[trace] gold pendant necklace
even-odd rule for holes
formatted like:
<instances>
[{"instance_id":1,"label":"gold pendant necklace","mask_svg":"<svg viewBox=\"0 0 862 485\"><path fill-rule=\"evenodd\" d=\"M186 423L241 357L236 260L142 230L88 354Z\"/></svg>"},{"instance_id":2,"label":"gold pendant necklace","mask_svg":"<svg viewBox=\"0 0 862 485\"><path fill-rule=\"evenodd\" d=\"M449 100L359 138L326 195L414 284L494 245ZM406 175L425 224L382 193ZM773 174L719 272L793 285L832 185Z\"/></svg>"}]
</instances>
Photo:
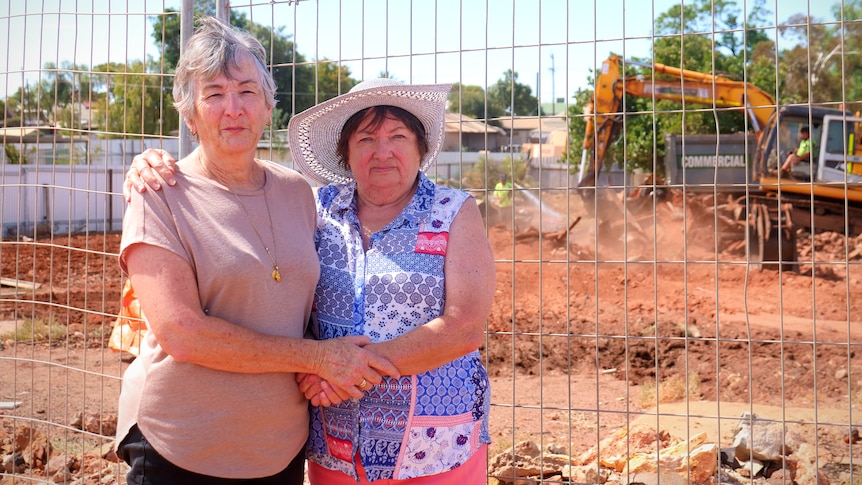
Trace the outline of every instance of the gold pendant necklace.
<instances>
[{"instance_id":1,"label":"gold pendant necklace","mask_svg":"<svg viewBox=\"0 0 862 485\"><path fill-rule=\"evenodd\" d=\"M219 182L232 194L239 204L251 224L254 231L270 259L272 263L273 267L271 275L272 279L276 282L281 282L281 277L277 261L273 253L277 252L277 241L274 232L268 200L265 188L266 182L266 170L264 167L264 191L263 196L266 207L270 230L273 243L272 253L264 240L254 221L251 217L240 197L231 189L229 185L216 176L205 167L199 157L198 160L202 168L212 177Z\"/></svg>"},{"instance_id":2,"label":"gold pendant necklace","mask_svg":"<svg viewBox=\"0 0 862 485\"><path fill-rule=\"evenodd\" d=\"M281 277L276 258L274 257L273 252L277 251L276 240L267 197L265 189L263 195L266 206L267 212L273 244L273 251L272 253L264 241L257 227L243 203L237 194L229 187L225 185L234 196L239 203L251 224L253 229L264 248L272 263L273 267L271 275L272 279L277 282L281 282Z\"/></svg>"}]
</instances>

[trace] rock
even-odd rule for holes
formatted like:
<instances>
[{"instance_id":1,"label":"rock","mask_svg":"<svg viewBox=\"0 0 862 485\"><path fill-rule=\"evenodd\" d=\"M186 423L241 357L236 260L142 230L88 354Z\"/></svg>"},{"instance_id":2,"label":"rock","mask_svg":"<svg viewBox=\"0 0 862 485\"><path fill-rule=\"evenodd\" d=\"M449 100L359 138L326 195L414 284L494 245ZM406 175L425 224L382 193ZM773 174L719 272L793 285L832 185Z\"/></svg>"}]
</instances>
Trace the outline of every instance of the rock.
<instances>
[{"instance_id":1,"label":"rock","mask_svg":"<svg viewBox=\"0 0 862 485\"><path fill-rule=\"evenodd\" d=\"M716 475L719 453L718 445L711 443L705 443L707 433L700 433L687 442L682 442L654 453L647 454L643 453L634 453L620 474L624 475L639 474L653 475L662 478L672 473L678 478L693 483L704 483Z\"/></svg>"},{"instance_id":2,"label":"rock","mask_svg":"<svg viewBox=\"0 0 862 485\"><path fill-rule=\"evenodd\" d=\"M19 452L15 452L4 456L2 461L3 469L6 473L22 473L26 468L26 464L23 455Z\"/></svg>"},{"instance_id":3,"label":"rock","mask_svg":"<svg viewBox=\"0 0 862 485\"><path fill-rule=\"evenodd\" d=\"M116 452L113 440L102 444L99 454L101 458L113 463L121 461Z\"/></svg>"},{"instance_id":4,"label":"rock","mask_svg":"<svg viewBox=\"0 0 862 485\"><path fill-rule=\"evenodd\" d=\"M851 427L849 431L845 434L844 439L844 443L855 444L859 439L859 432L857 428Z\"/></svg>"},{"instance_id":5,"label":"rock","mask_svg":"<svg viewBox=\"0 0 862 485\"><path fill-rule=\"evenodd\" d=\"M689 483L697 483L695 482L688 482L675 472L664 470L657 472L641 472L631 475L628 484L649 485L689 485Z\"/></svg>"},{"instance_id":6,"label":"rock","mask_svg":"<svg viewBox=\"0 0 862 485\"><path fill-rule=\"evenodd\" d=\"M736 458L736 448L731 447L729 448L721 448L720 452L721 464L729 467L732 469L736 469L741 466L739 462Z\"/></svg>"},{"instance_id":7,"label":"rock","mask_svg":"<svg viewBox=\"0 0 862 485\"><path fill-rule=\"evenodd\" d=\"M764 468L764 464L760 461L756 459L752 459L752 460L745 462L740 463L740 468L736 470L741 475L747 478L757 477Z\"/></svg>"},{"instance_id":8,"label":"rock","mask_svg":"<svg viewBox=\"0 0 862 485\"><path fill-rule=\"evenodd\" d=\"M49 459L45 467L45 472L46 476L53 476L59 472L64 471L71 471L76 465L77 460L73 457L63 454L57 454Z\"/></svg>"},{"instance_id":9,"label":"rock","mask_svg":"<svg viewBox=\"0 0 862 485\"><path fill-rule=\"evenodd\" d=\"M79 413L70 424L71 427L104 436L113 436L116 434L117 420L117 415L108 413L100 415L90 413Z\"/></svg>"},{"instance_id":10,"label":"rock","mask_svg":"<svg viewBox=\"0 0 862 485\"><path fill-rule=\"evenodd\" d=\"M792 483L791 476L789 472L786 468L780 468L775 471L769 476L768 481L769 485L786 485Z\"/></svg>"},{"instance_id":11,"label":"rock","mask_svg":"<svg viewBox=\"0 0 862 485\"><path fill-rule=\"evenodd\" d=\"M790 452L785 445L785 429L783 423L762 419L754 414L746 412L742 416L735 429L734 441L732 447L736 449L736 458L741 462L746 462L755 459L762 461L779 461Z\"/></svg>"},{"instance_id":12,"label":"rock","mask_svg":"<svg viewBox=\"0 0 862 485\"><path fill-rule=\"evenodd\" d=\"M620 472L626 464L630 454L639 453L654 453L670 444L671 438L669 433L664 430L658 431L646 425L634 425L620 429L600 442L598 446L591 449L579 456L574 463L578 465L588 465L598 461L600 465Z\"/></svg>"},{"instance_id":13,"label":"rock","mask_svg":"<svg viewBox=\"0 0 862 485\"><path fill-rule=\"evenodd\" d=\"M803 436L793 427L745 413L738 424L733 447L720 449L718 444L706 442L707 434L701 433L686 441L673 440L665 430L657 431L643 424L621 429L606 438L595 448L575 459L563 454L565 448L554 445L546 446L544 452L532 441L520 442L491 459L489 469L489 485L538 485L542 483L572 483L614 485L714 485L720 483L749 483L756 485L798 484L803 485L830 485L826 473L816 467L816 463L827 463L828 459L817 455L817 449L803 441ZM773 461L756 458L763 455L773 456ZM741 455L748 455L748 460L739 460Z\"/></svg>"},{"instance_id":14,"label":"rock","mask_svg":"<svg viewBox=\"0 0 862 485\"><path fill-rule=\"evenodd\" d=\"M568 483L587 483L592 484L605 483L611 474L611 470L602 467L598 467L595 464L591 465L567 465L562 468L561 473L561 478L568 479Z\"/></svg>"},{"instance_id":15,"label":"rock","mask_svg":"<svg viewBox=\"0 0 862 485\"><path fill-rule=\"evenodd\" d=\"M793 470L793 478L796 483L809 485L829 485L830 483L825 474L820 472L817 467L818 460L816 448L807 443L803 443L795 454L796 458L795 463L795 470Z\"/></svg>"},{"instance_id":16,"label":"rock","mask_svg":"<svg viewBox=\"0 0 862 485\"><path fill-rule=\"evenodd\" d=\"M47 438L45 435L28 426L22 426L16 429L12 444L14 452L20 452L24 459L26 464L31 468L42 468L47 460L49 446Z\"/></svg>"}]
</instances>

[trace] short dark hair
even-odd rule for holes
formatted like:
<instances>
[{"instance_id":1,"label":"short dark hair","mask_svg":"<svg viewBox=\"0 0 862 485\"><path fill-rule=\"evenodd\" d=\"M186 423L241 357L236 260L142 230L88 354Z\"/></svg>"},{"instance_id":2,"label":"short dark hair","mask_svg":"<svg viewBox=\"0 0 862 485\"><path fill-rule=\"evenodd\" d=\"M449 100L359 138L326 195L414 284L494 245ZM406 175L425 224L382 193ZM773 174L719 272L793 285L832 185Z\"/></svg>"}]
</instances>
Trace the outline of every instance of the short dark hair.
<instances>
[{"instance_id":1,"label":"short dark hair","mask_svg":"<svg viewBox=\"0 0 862 485\"><path fill-rule=\"evenodd\" d=\"M807 126L802 126L800 129L800 133L806 133L810 134L809 127Z\"/></svg>"},{"instance_id":2,"label":"short dark hair","mask_svg":"<svg viewBox=\"0 0 862 485\"><path fill-rule=\"evenodd\" d=\"M417 117L403 108L389 105L379 105L363 109L352 115L342 128L337 144L336 153L339 159L339 165L346 170L350 170L348 161L349 155L349 137L359 129L361 123L370 112L371 117L368 123L368 128L375 129L380 127L387 118L401 121L416 137L421 161L430 150L428 139L425 127Z\"/></svg>"}]
</instances>

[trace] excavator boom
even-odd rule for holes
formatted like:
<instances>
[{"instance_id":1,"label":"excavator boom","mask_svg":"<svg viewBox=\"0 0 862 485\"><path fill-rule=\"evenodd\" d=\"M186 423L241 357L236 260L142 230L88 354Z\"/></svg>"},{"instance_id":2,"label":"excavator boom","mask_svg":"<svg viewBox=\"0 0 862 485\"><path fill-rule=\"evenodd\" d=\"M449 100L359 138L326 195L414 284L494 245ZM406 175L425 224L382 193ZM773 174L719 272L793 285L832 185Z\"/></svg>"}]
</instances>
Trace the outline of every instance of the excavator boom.
<instances>
[{"instance_id":1,"label":"excavator boom","mask_svg":"<svg viewBox=\"0 0 862 485\"><path fill-rule=\"evenodd\" d=\"M584 142L584 159L589 162L579 183L581 187L594 185L608 148L618 137L624 112L623 102L625 94L657 100L670 100L686 104L694 104L718 108L735 108L744 109L752 124L752 130L758 137L776 110L774 97L750 83L659 64L630 63L650 68L656 73L674 79L655 79L638 76L623 77L621 58L613 55L603 62L601 71L597 77L593 97L585 110L587 118Z\"/></svg>"}]
</instances>

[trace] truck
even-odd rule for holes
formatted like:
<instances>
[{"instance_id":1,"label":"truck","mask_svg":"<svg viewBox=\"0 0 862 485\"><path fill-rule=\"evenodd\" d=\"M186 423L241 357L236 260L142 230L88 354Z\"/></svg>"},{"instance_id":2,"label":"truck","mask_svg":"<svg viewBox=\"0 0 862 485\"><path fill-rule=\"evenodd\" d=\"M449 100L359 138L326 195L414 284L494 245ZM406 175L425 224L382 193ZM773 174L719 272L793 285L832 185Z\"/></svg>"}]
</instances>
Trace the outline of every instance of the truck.
<instances>
[{"instance_id":1,"label":"truck","mask_svg":"<svg viewBox=\"0 0 862 485\"><path fill-rule=\"evenodd\" d=\"M622 122L624 95L669 100L710 107L743 110L750 121L748 133L708 135L668 135L666 139L665 180L654 182L665 188L678 188L689 194L713 192L716 200L734 199L728 206L732 208L746 239L752 263L761 268L798 269L796 235L800 228L811 232L833 231L856 237L862 232L862 118L838 107L799 105L778 106L769 94L750 83L718 75L701 73L659 64L630 63L647 67L664 77L660 79L622 75L622 59L613 55L604 61L597 77L591 102L586 107L587 120L583 146L579 189L593 189L607 149L618 138ZM808 127L815 143L809 162L798 163L788 174L780 171L784 156L796 145L796 135L803 126Z\"/></svg>"}]
</instances>

